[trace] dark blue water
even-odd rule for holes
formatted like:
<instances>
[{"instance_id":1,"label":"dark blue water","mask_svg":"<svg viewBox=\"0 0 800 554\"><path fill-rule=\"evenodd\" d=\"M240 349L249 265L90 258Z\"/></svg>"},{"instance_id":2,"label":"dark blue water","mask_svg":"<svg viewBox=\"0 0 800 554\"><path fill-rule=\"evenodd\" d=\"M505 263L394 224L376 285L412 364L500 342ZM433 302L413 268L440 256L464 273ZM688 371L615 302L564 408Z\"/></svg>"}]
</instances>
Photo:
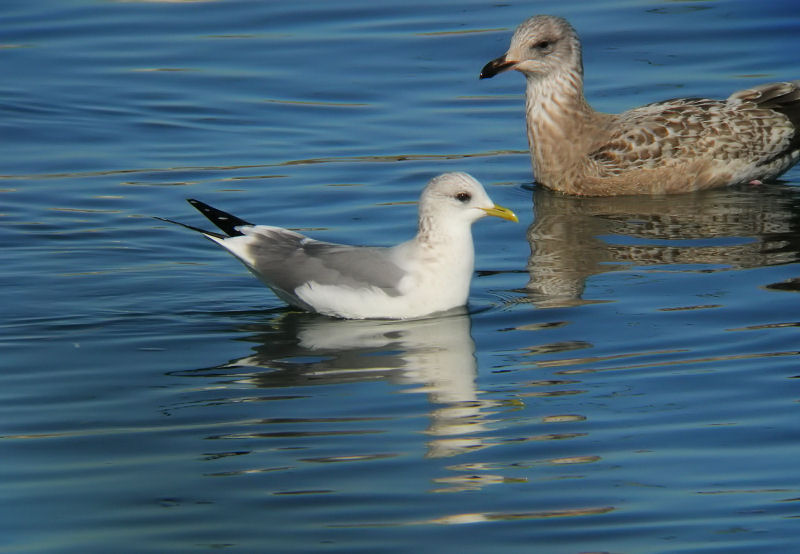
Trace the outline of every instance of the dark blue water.
<instances>
[{"instance_id":1,"label":"dark blue water","mask_svg":"<svg viewBox=\"0 0 800 554\"><path fill-rule=\"evenodd\" d=\"M611 112L678 95L725 97L735 90L767 81L799 78L800 11L794 2L442 2L438 3L378 2L108 2L74 1L5 2L0 9L0 137L0 306L0 550L10 552L411 552L797 552L800 352L800 169L791 169L779 183L660 198L581 199L559 196L533 186L522 119L522 78L516 74L478 82L482 64L504 52L513 27L534 12L569 17L584 39L587 95L596 108ZM469 311L413 322L339 321L288 310L229 256L201 237L151 219L154 215L203 224L184 198L194 196L249 220L298 229L325 240L390 245L413 235L417 195L429 177L450 170L468 171L484 182L493 200L517 211L521 224L482 220L474 226L477 256Z\"/></svg>"}]
</instances>

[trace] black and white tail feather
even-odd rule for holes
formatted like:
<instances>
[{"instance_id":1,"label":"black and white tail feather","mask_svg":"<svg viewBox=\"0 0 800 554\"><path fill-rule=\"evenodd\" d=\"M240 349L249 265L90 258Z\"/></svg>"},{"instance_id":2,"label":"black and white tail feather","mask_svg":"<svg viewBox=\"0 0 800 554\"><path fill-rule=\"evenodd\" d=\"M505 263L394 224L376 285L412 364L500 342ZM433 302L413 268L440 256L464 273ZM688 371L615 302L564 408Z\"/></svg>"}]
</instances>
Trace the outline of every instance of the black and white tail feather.
<instances>
[{"instance_id":1,"label":"black and white tail feather","mask_svg":"<svg viewBox=\"0 0 800 554\"><path fill-rule=\"evenodd\" d=\"M218 239L224 239L229 237L240 236L244 234L238 228L245 226L253 226L253 224L231 214L218 209L196 199L190 198L186 200L216 226L226 234L223 234L203 229L183 223L165 218L155 217L155 219L178 225L203 234L209 237L214 237Z\"/></svg>"}]
</instances>

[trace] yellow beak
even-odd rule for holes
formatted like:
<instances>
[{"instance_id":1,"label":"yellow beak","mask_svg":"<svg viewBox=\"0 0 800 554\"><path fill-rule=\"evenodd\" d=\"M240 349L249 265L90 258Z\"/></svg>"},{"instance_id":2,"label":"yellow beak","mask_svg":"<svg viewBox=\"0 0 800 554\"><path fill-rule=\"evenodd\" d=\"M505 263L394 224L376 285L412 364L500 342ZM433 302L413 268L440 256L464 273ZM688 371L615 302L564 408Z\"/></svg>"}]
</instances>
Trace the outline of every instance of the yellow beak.
<instances>
[{"instance_id":1,"label":"yellow beak","mask_svg":"<svg viewBox=\"0 0 800 554\"><path fill-rule=\"evenodd\" d=\"M513 211L507 208L495 204L492 208L482 208L488 215L497 217L515 222L518 222L518 218Z\"/></svg>"}]
</instances>

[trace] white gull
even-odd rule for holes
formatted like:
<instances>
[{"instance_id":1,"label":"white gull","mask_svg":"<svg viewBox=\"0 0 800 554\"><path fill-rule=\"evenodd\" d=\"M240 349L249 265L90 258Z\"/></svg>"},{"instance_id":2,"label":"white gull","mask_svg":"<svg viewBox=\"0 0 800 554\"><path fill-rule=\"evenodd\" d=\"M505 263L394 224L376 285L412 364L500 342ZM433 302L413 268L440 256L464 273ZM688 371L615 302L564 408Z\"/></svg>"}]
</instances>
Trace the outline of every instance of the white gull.
<instances>
[{"instance_id":1,"label":"white gull","mask_svg":"<svg viewBox=\"0 0 800 554\"><path fill-rule=\"evenodd\" d=\"M350 319L382 318L387 319L414 318L451 309L466 304L474 265L474 250L471 232L472 222L489 215L517 222L517 217L511 210L494 204L478 181L466 173L454 172L443 174L431 180L422 192L419 202L418 231L413 239L392 247L351 246L318 241L284 228L252 224L194 199L187 200L226 234L208 231L167 219L156 218L198 231L230 252L284 301L298 308L331 316Z\"/></svg>"}]
</instances>

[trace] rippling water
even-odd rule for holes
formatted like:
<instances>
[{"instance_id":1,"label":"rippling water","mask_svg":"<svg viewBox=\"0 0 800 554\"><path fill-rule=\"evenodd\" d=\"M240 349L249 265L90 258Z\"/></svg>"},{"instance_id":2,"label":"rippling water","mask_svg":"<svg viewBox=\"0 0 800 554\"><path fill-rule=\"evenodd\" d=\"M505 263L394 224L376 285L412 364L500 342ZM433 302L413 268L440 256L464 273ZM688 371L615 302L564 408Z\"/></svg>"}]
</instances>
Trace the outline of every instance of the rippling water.
<instances>
[{"instance_id":1,"label":"rippling water","mask_svg":"<svg viewBox=\"0 0 800 554\"><path fill-rule=\"evenodd\" d=\"M723 97L750 84L799 78L800 14L794 2L547 2L337 3L18 1L4 2L0 53L5 77L0 84L0 179L2 327L0 338L0 550L12 552L154 552L223 549L244 552L748 552L795 552L800 503L798 414L800 170L792 168L779 183L659 198L580 199L556 195L533 185L522 120L522 80L517 74L478 82L481 65L503 52L514 25L536 12L568 16L584 39L587 93L596 108L610 112L677 95ZM448 170L467 170L485 183L494 200L517 211L521 225L482 220L474 227L478 259L469 310L413 322L341 321L289 311L230 257L199 237L150 219L155 215L203 224L184 198L197 197L250 220L300 229L324 240L392 244L413 234L416 196L429 177Z\"/></svg>"}]
</instances>

